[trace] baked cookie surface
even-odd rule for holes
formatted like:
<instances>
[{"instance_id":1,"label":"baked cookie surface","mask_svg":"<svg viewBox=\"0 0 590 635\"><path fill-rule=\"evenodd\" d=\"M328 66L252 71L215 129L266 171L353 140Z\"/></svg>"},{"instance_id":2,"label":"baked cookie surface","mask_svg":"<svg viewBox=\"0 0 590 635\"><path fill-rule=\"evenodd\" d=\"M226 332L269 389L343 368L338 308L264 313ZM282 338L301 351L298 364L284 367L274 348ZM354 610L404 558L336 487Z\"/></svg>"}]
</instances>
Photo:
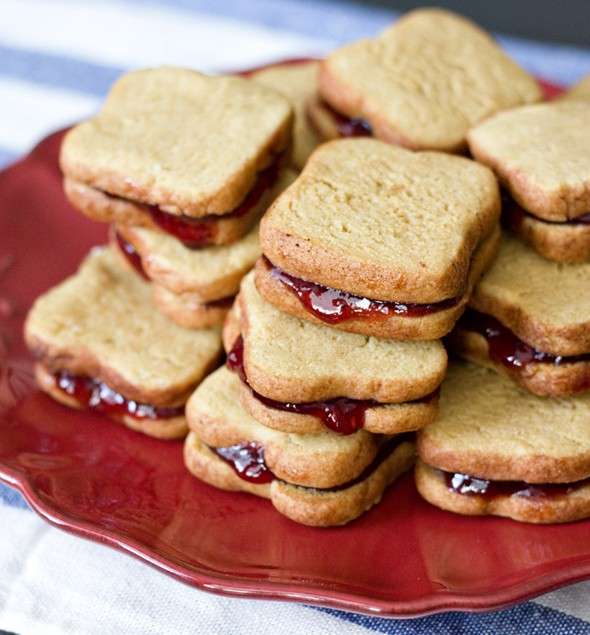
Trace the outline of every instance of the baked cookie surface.
<instances>
[{"instance_id":1,"label":"baked cookie surface","mask_svg":"<svg viewBox=\"0 0 590 635\"><path fill-rule=\"evenodd\" d=\"M315 95L317 91L318 62L311 61L303 63L292 63L280 64L256 72L251 75L252 79L272 89L276 90L289 100L294 110L293 143L292 158L293 164L297 169L301 170L311 154L320 142L318 135L308 121L306 110L306 105L309 99Z\"/></svg>"},{"instance_id":2,"label":"baked cookie surface","mask_svg":"<svg viewBox=\"0 0 590 635\"><path fill-rule=\"evenodd\" d=\"M487 369L458 362L450 365L447 377L441 389L440 410L438 419L418 434L418 450L420 458L429 465L447 471L476 476L483 479L524 481L528 483L567 483L581 480L590 476L590 394L567 398L540 398L523 390L507 379Z\"/></svg>"},{"instance_id":3,"label":"baked cookie surface","mask_svg":"<svg viewBox=\"0 0 590 635\"><path fill-rule=\"evenodd\" d=\"M470 150L478 161L491 167L516 201L524 210L545 221L560 222L570 221L590 212L590 156L588 149L590 142L590 109L586 102L574 100L559 100L552 102L518 108L497 114L470 130L468 137Z\"/></svg>"},{"instance_id":4,"label":"baked cookie surface","mask_svg":"<svg viewBox=\"0 0 590 635\"><path fill-rule=\"evenodd\" d=\"M67 134L62 147L60 163L66 177L113 195L160 207L170 213L198 217L212 214L225 215L239 205L253 185L257 175L286 148L291 138L292 110L287 100L275 91L255 82L236 77L210 77L188 69L165 67L129 72L116 82L99 114L74 128Z\"/></svg>"},{"instance_id":5,"label":"baked cookie surface","mask_svg":"<svg viewBox=\"0 0 590 635\"><path fill-rule=\"evenodd\" d=\"M284 402L309 402L340 397L362 400L370 399L383 403L398 403L420 399L435 391L443 379L447 363L446 353L440 341L420 342L387 340L339 331L302 320L281 312L262 298L256 288L252 273L243 280L238 300L240 311L240 324L244 347L244 368L249 385L257 392L271 399Z\"/></svg>"},{"instance_id":6,"label":"baked cookie surface","mask_svg":"<svg viewBox=\"0 0 590 635\"><path fill-rule=\"evenodd\" d=\"M272 264L294 276L372 299L412 303L431 303L461 296L465 291L473 255L479 244L497 225L501 208L497 182L490 170L468 159L434 152L415 153L370 139L333 141L318 148L297 180L279 196L262 219L260 232L262 251Z\"/></svg>"},{"instance_id":7,"label":"baked cookie surface","mask_svg":"<svg viewBox=\"0 0 590 635\"><path fill-rule=\"evenodd\" d=\"M25 339L30 349L45 369L51 372L66 371L100 380L129 399L164 407L183 400L217 363L221 352L221 340L219 327L196 331L184 329L174 324L154 309L151 300L151 288L137 274L121 265L116 254L109 248L94 249L80 266L78 272L37 299L28 316L25 326Z\"/></svg>"},{"instance_id":8,"label":"baked cookie surface","mask_svg":"<svg viewBox=\"0 0 590 635\"><path fill-rule=\"evenodd\" d=\"M490 36L468 20L450 12L438 9L420 9L407 14L376 38L361 41L345 46L331 54L321 64L319 78L320 96L344 116L367 119L376 138L415 149L462 150L465 146L465 137L469 128L500 110L538 101L543 97L535 80L506 55Z\"/></svg>"}]
</instances>

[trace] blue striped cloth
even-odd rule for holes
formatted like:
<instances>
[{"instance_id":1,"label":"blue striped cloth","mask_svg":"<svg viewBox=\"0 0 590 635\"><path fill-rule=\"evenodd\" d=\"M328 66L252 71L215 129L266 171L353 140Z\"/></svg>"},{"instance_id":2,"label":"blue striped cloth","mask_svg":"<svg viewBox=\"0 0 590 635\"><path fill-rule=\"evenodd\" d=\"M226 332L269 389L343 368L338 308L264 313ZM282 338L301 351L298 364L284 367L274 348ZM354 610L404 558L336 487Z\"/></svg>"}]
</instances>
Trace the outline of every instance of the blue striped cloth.
<instances>
[{"instance_id":1,"label":"blue striped cloth","mask_svg":"<svg viewBox=\"0 0 590 635\"><path fill-rule=\"evenodd\" d=\"M3 0L0 22L0 100L3 124L0 128L0 167L14 160L48 132L93 113L114 79L128 69L147 65L174 64L192 66L207 71L228 71L294 56L321 55L343 42L374 34L395 19L395 13L342 2L280 0L148 0L96 0L82 3L71 0ZM590 633L590 583L581 583L503 611L486 614L450 613L412 620L389 620L291 604L224 598L192 590L125 556L52 529L30 512L22 498L8 487L0 486L0 627L20 633L197 633L337 633L438 634L537 633L573 634ZM590 70L590 51L498 36L503 45L524 67L551 81L568 85Z\"/></svg>"}]
</instances>

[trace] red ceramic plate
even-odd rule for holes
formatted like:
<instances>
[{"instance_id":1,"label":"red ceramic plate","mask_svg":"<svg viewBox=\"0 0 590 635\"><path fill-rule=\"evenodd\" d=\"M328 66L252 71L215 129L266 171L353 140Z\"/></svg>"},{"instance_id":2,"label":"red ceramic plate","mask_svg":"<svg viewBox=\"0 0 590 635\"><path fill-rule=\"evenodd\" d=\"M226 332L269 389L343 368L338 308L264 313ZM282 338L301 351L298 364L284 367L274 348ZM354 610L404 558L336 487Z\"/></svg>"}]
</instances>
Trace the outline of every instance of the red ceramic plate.
<instances>
[{"instance_id":1,"label":"red ceramic plate","mask_svg":"<svg viewBox=\"0 0 590 635\"><path fill-rule=\"evenodd\" d=\"M183 468L180 442L161 442L132 432L95 414L75 412L58 405L33 387L30 360L21 338L23 319L34 298L72 272L90 247L106 239L106 228L73 211L63 197L57 161L61 132L42 141L27 157L0 174L0 478L20 490L32 507L44 518L63 529L126 551L191 585L223 594L292 600L387 616L416 616L450 609L487 610L500 607L590 576L590 521L560 526L531 526L497 518L461 517L435 509L418 497L409 474L386 493L382 504L345 528L313 529L300 526L279 515L268 502L248 495L222 492L192 478Z\"/></svg>"}]
</instances>

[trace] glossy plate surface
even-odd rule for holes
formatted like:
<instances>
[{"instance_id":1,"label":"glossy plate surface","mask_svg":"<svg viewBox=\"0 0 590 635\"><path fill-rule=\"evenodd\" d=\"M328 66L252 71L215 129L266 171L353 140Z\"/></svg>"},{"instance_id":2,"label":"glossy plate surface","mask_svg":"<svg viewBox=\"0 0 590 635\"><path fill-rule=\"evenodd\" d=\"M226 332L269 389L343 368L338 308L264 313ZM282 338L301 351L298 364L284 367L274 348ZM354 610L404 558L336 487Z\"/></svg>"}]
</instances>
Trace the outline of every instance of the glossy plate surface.
<instances>
[{"instance_id":1,"label":"glossy plate surface","mask_svg":"<svg viewBox=\"0 0 590 635\"><path fill-rule=\"evenodd\" d=\"M24 316L35 297L73 272L90 246L106 241L106 226L89 221L71 209L63 197L57 161L61 132L42 141L27 157L0 174L0 478L21 491L31 506L49 521L69 531L129 552L191 585L221 593L301 601L362 612L394 616L414 616L451 609L486 610L512 603L567 583L590 577L590 521L560 526L535 527L501 519L459 517L434 508L419 498L408 474L388 491L381 505L345 528L319 530L299 526L276 513L269 502L250 496L219 491L194 479L183 469L180 443L160 442L132 432L97 415L75 412L59 405L33 388L30 359L20 335Z\"/></svg>"}]
</instances>

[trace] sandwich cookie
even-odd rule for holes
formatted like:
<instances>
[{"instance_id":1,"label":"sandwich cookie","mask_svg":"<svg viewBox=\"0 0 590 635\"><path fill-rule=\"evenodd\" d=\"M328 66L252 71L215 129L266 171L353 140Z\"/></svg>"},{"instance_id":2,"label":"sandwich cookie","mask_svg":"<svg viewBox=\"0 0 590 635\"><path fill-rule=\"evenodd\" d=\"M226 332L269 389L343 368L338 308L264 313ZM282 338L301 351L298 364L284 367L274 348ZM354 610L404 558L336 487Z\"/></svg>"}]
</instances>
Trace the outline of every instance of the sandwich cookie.
<instances>
[{"instance_id":1,"label":"sandwich cookie","mask_svg":"<svg viewBox=\"0 0 590 635\"><path fill-rule=\"evenodd\" d=\"M559 262L582 262L590 260L590 154L588 150L590 143L590 108L586 101L571 99L524 107L496 115L470 131L468 137L470 149L476 159L494 170L507 193L504 209L505 223L526 242L546 258Z\"/></svg>"},{"instance_id":2,"label":"sandwich cookie","mask_svg":"<svg viewBox=\"0 0 590 635\"><path fill-rule=\"evenodd\" d=\"M256 81L279 92L291 103L294 113L292 163L296 169L302 170L312 152L320 142L320 138L311 124L306 113L306 105L317 93L317 84L318 62L310 61L311 62L289 63L279 64L253 73L250 77Z\"/></svg>"},{"instance_id":3,"label":"sandwich cookie","mask_svg":"<svg viewBox=\"0 0 590 635\"><path fill-rule=\"evenodd\" d=\"M416 153L371 139L332 141L318 148L295 183L279 196L261 221L261 244L264 257L256 266L256 284L263 297L284 311L317 323L324 323L341 330L385 338L430 340L439 338L449 332L463 311L473 285L495 256L500 237L499 226L500 200L496 180L489 169L465 158L430 152Z\"/></svg>"},{"instance_id":4,"label":"sandwich cookie","mask_svg":"<svg viewBox=\"0 0 590 635\"><path fill-rule=\"evenodd\" d=\"M590 516L590 394L567 399L542 399L524 391L505 378L484 368L458 363L452 364L442 388L440 414L437 420L418 434L418 463L416 469L416 482L419 493L431 503L446 510L469 515L496 515L534 523L553 523L573 521Z\"/></svg>"},{"instance_id":5,"label":"sandwich cookie","mask_svg":"<svg viewBox=\"0 0 590 635\"><path fill-rule=\"evenodd\" d=\"M394 341L343 332L321 325L317 325L282 312L263 299L256 289L252 273L244 278L236 303L238 310L231 310L224 332L224 344L230 348L227 365L241 377L241 403L248 412L264 425L283 431L301 434L315 434L328 428L340 434L351 434L362 428L370 432L391 435L418 429L435 419L437 407L437 391L446 371L446 353L440 341L424 342Z\"/></svg>"},{"instance_id":6,"label":"sandwich cookie","mask_svg":"<svg viewBox=\"0 0 590 635\"><path fill-rule=\"evenodd\" d=\"M320 95L307 106L310 119L323 138L330 139L346 136L373 136L384 141L414 149L429 149L453 152L463 151L466 147L466 132L473 126L498 111L542 100L542 93L536 81L505 54L492 38L469 20L450 12L438 9L421 9L409 13L376 38L362 40L338 49L321 62L318 79Z\"/></svg>"},{"instance_id":7,"label":"sandwich cookie","mask_svg":"<svg viewBox=\"0 0 590 635\"><path fill-rule=\"evenodd\" d=\"M179 325L188 328L204 328L216 324L221 324L238 290L241 279L254 265L261 253L259 245L258 225L254 226L246 235L230 245L210 246L196 250L188 248L175 238L162 232L136 226L119 225L111 233L111 240L128 263L133 266L140 275L153 282L154 301L158 309ZM271 194L275 197L295 179L295 173L289 169L284 169Z\"/></svg>"},{"instance_id":8,"label":"sandwich cookie","mask_svg":"<svg viewBox=\"0 0 590 635\"><path fill-rule=\"evenodd\" d=\"M260 84L239 77L210 77L188 69L165 67L128 73L115 83L100 113L92 119L73 128L65 137L60 156L66 195L75 207L93 219L125 225L140 225L174 236L189 248L233 243L251 228L269 203L269 194L279 174L279 168L291 139L292 108L284 97Z\"/></svg>"},{"instance_id":9,"label":"sandwich cookie","mask_svg":"<svg viewBox=\"0 0 590 635\"><path fill-rule=\"evenodd\" d=\"M590 264L574 264L566 266L548 261L528 248L516 238L507 233L502 242L497 260L475 288L468 309L449 338L449 344L454 351L471 361L488 366L510 377L521 386L538 395L570 395L590 388Z\"/></svg>"},{"instance_id":10,"label":"sandwich cookie","mask_svg":"<svg viewBox=\"0 0 590 635\"><path fill-rule=\"evenodd\" d=\"M85 259L77 273L37 299L25 322L25 338L28 346L37 359L36 376L40 388L58 401L73 408L99 411L131 428L159 438L183 438L187 431L184 407L187 397L207 374L218 364L222 348L219 328L191 331L178 327L152 308L150 287L133 272L122 266L116 254L109 248L96 248Z\"/></svg>"},{"instance_id":11,"label":"sandwich cookie","mask_svg":"<svg viewBox=\"0 0 590 635\"><path fill-rule=\"evenodd\" d=\"M305 436L275 431L262 425L244 411L239 404L240 378L225 368L221 368L206 379L187 402L187 417L191 431L185 443L184 454L186 467L194 476L220 489L246 492L270 499L279 512L299 523L314 526L328 526L346 524L379 502L386 487L414 464L414 445L412 436L380 437L361 431L345 437L329 432Z\"/></svg>"}]
</instances>

